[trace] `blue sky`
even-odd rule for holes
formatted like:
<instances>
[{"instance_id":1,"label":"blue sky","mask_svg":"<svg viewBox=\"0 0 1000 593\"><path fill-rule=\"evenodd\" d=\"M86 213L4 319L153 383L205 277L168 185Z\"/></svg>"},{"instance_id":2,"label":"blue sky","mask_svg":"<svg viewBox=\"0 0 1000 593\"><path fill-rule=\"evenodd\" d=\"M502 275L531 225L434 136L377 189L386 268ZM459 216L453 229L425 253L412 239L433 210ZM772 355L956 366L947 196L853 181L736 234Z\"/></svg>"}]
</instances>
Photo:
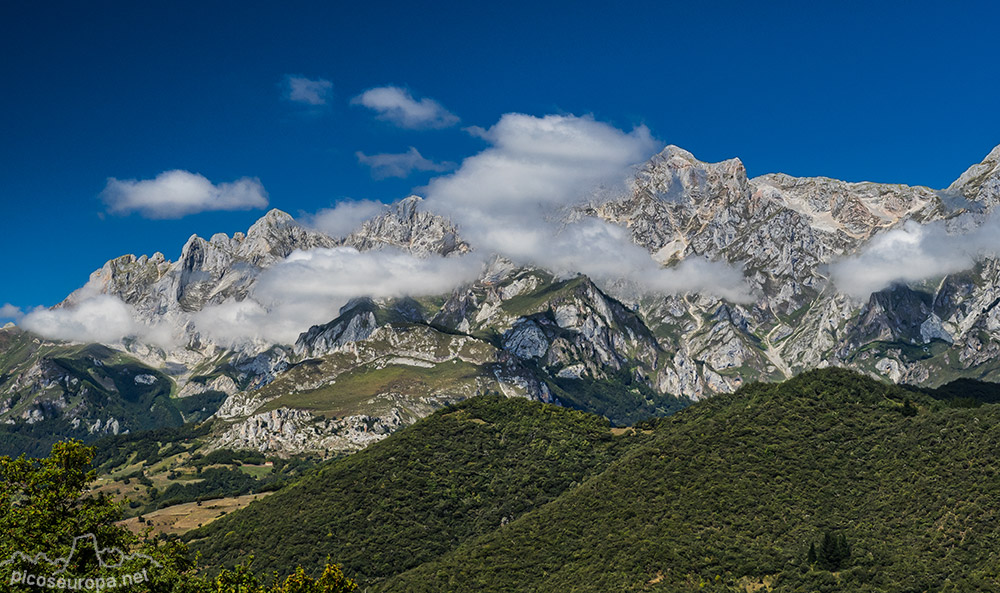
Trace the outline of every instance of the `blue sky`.
<instances>
[{"instance_id":1,"label":"blue sky","mask_svg":"<svg viewBox=\"0 0 1000 593\"><path fill-rule=\"evenodd\" d=\"M216 184L256 177L267 194L270 205L298 215L317 211L345 198L392 201L427 183L438 171L417 171L406 177L381 178L355 154L405 153L412 147L431 162L457 162L485 148L484 140L462 130L469 126L491 127L504 113L592 115L625 131L643 123L661 143L677 144L710 161L740 156L751 175L775 172L943 187L1000 142L1000 53L995 44L1000 9L991 3L755 3L743 2L557 3L300 3L292 2L4 3L0 9L0 111L0 194L3 206L1 302L25 309L58 302L106 260L121 254L161 251L174 260L188 235L245 230L262 210L195 213L175 219L148 219L140 212L111 212L101 198L109 178L147 180L174 169L197 173ZM411 130L352 100L371 88L399 86L416 99L430 98L455 117ZM290 98L290 76L325 82Z\"/></svg>"}]
</instances>

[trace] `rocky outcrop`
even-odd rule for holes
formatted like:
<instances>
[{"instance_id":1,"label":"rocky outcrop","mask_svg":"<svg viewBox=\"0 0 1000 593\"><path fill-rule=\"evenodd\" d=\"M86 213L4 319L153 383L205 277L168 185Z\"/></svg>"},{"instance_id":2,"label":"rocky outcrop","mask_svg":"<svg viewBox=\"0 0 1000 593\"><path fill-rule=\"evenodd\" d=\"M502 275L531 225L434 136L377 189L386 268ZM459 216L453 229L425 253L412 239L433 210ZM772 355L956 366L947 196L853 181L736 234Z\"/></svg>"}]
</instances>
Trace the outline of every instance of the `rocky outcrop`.
<instances>
[{"instance_id":1,"label":"rocky outcrop","mask_svg":"<svg viewBox=\"0 0 1000 593\"><path fill-rule=\"evenodd\" d=\"M958 195L988 208L994 208L1000 201L1000 146L996 146L982 162L972 166L960 176L944 191L948 194Z\"/></svg>"},{"instance_id":2,"label":"rocky outcrop","mask_svg":"<svg viewBox=\"0 0 1000 593\"><path fill-rule=\"evenodd\" d=\"M174 347L153 347L137 341L127 341L115 345L153 365L170 365L182 369L174 375L183 390L192 374L185 371L219 357L224 350L235 350L240 357L252 357L274 345L258 339L235 344L217 344L208 336L199 334L192 317L209 306L242 301L250 296L261 272L296 251L347 245L363 250L396 247L421 256L459 254L469 251L469 246L459 238L455 226L445 219L422 210L420 197L412 196L395 204L385 212L366 222L346 239L336 239L299 224L285 212L273 209L252 225L246 233L216 234L207 240L196 235L190 237L176 262L167 261L161 252L150 257L127 255L110 261L92 274L86 286L70 295L58 306L72 306L95 294L105 294L117 297L130 306L140 322L156 327L159 338L170 337ZM325 335L327 351L347 340L360 338L374 326L359 319L347 332L333 330L338 336ZM249 382L256 384L269 381L265 376Z\"/></svg>"},{"instance_id":3,"label":"rocky outcrop","mask_svg":"<svg viewBox=\"0 0 1000 593\"><path fill-rule=\"evenodd\" d=\"M547 354L549 347L549 338L536 321L530 319L526 319L518 322L503 335L503 348L520 359L541 359Z\"/></svg>"},{"instance_id":4,"label":"rocky outcrop","mask_svg":"<svg viewBox=\"0 0 1000 593\"><path fill-rule=\"evenodd\" d=\"M208 450L221 448L254 450L273 454L288 455L314 451L321 451L345 453L355 451L384 438L404 424L398 412L375 418L363 415L352 416L336 420L319 417L302 410L280 408L253 415L228 427L225 431L213 438Z\"/></svg>"},{"instance_id":5,"label":"rocky outcrop","mask_svg":"<svg viewBox=\"0 0 1000 593\"><path fill-rule=\"evenodd\" d=\"M1000 146L943 191L895 184L851 183L825 178L796 178L776 173L748 180L739 160L705 164L679 148L669 147L640 168L628 197L587 208L584 212L629 227L635 240L667 263L697 254L742 265L759 298L753 306L725 305L740 321L718 318L713 314L720 304L689 296L638 300L643 319L658 336L667 336L679 347L662 386L692 394L711 384L727 390L745 379L776 378L821 365L847 365L895 380L929 380L948 363L936 343L954 344L961 366L989 365L997 334L986 329L996 274L994 261L987 256L974 271L943 279L939 287L897 288L876 295L866 306L838 293L826 274L825 266L860 249L870 238L908 222L944 221L953 229L975 227L995 203L1000 176ZM904 349L875 368L868 344L919 344L920 354ZM635 297L618 295L628 302Z\"/></svg>"},{"instance_id":6,"label":"rocky outcrop","mask_svg":"<svg viewBox=\"0 0 1000 593\"><path fill-rule=\"evenodd\" d=\"M853 350L864 344L876 341L900 341L919 344L930 340L925 326L932 318L932 295L916 291L902 285L898 285L872 294L867 304L844 329L843 355L847 355Z\"/></svg>"},{"instance_id":7,"label":"rocky outcrop","mask_svg":"<svg viewBox=\"0 0 1000 593\"><path fill-rule=\"evenodd\" d=\"M208 392L220 392L229 395L233 395L239 391L239 387L233 379L227 375L220 375L210 380L202 382L196 381L192 381L185 384L185 386L178 391L177 397L182 398L198 395Z\"/></svg>"},{"instance_id":8,"label":"rocky outcrop","mask_svg":"<svg viewBox=\"0 0 1000 593\"><path fill-rule=\"evenodd\" d=\"M362 224L361 228L347 237L344 243L361 251L386 247L395 247L417 255L448 255L468 252L471 248L459 236L456 227L447 219L425 211L420 208L423 199L418 196L410 196L393 205L389 210Z\"/></svg>"},{"instance_id":9,"label":"rocky outcrop","mask_svg":"<svg viewBox=\"0 0 1000 593\"><path fill-rule=\"evenodd\" d=\"M334 352L340 349L348 343L364 340L371 336L378 326L375 314L379 307L370 299L358 299L350 303L341 309L339 317L326 324L312 327L298 338L294 347L294 353L300 357L311 357L320 356Z\"/></svg>"},{"instance_id":10,"label":"rocky outcrop","mask_svg":"<svg viewBox=\"0 0 1000 593\"><path fill-rule=\"evenodd\" d=\"M631 229L634 241L650 250L658 260L667 263L695 255L737 263L745 267L748 282L756 289L764 309L788 315L812 301L828 282L819 267L854 250L874 234L909 219L930 220L943 215L945 207L936 193L926 188L866 183L848 183L825 178L795 178L782 174L767 175L750 180L740 160L733 159L714 164L701 162L688 152L670 145L639 169L628 197L591 207L585 212Z\"/></svg>"}]
</instances>

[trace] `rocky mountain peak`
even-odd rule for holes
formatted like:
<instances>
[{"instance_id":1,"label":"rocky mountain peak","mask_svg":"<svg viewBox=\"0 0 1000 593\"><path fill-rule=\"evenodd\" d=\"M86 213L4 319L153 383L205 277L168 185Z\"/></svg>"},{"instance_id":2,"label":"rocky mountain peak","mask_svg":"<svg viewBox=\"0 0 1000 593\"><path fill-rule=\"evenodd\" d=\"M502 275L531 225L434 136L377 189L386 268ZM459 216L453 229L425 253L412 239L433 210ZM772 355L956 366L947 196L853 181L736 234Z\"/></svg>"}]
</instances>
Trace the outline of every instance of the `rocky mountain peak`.
<instances>
[{"instance_id":1,"label":"rocky mountain peak","mask_svg":"<svg viewBox=\"0 0 1000 593\"><path fill-rule=\"evenodd\" d=\"M394 205L394 209L398 217L405 220L413 220L417 215L418 209L423 201L423 197L416 195L411 195L401 200L400 200Z\"/></svg>"},{"instance_id":2,"label":"rocky mountain peak","mask_svg":"<svg viewBox=\"0 0 1000 593\"><path fill-rule=\"evenodd\" d=\"M636 177L636 185L638 190L660 200L675 202L682 200L699 203L708 200L716 201L720 198L735 200L745 196L748 179L744 165L737 157L716 163L706 163L696 158L688 151L671 144L649 160L639 171Z\"/></svg>"},{"instance_id":3,"label":"rocky mountain peak","mask_svg":"<svg viewBox=\"0 0 1000 593\"><path fill-rule=\"evenodd\" d=\"M970 167L945 190L946 192L959 195L982 204L990 209L1000 202L1000 144L987 155L983 161Z\"/></svg>"},{"instance_id":4,"label":"rocky mountain peak","mask_svg":"<svg viewBox=\"0 0 1000 593\"><path fill-rule=\"evenodd\" d=\"M126 302L133 303L145 297L149 284L157 281L167 273L171 264L160 252L155 252L152 257L142 256L137 258L134 254L123 255L108 261L99 269L92 273L86 286L73 292L56 307L72 306L92 295L94 291L117 296Z\"/></svg>"},{"instance_id":5,"label":"rocky mountain peak","mask_svg":"<svg viewBox=\"0 0 1000 593\"><path fill-rule=\"evenodd\" d=\"M281 210L275 208L271 210L253 224L249 229L247 233L247 238L273 233L274 229L297 224L291 215Z\"/></svg>"},{"instance_id":6,"label":"rocky mountain peak","mask_svg":"<svg viewBox=\"0 0 1000 593\"><path fill-rule=\"evenodd\" d=\"M335 246L336 242L327 235L301 227L288 213L274 209L255 222L246 233L237 232L231 237L224 233L216 233L208 240L194 234L186 241L176 262L169 262L159 251L151 257L128 255L113 259L92 274L86 288L72 293L62 305L70 305L95 291L116 296L134 307L142 319L153 320L168 315L198 311L207 304L245 298L260 271L285 257L295 250ZM180 326L186 325L186 318L180 317L176 319Z\"/></svg>"},{"instance_id":7,"label":"rocky mountain peak","mask_svg":"<svg viewBox=\"0 0 1000 593\"><path fill-rule=\"evenodd\" d=\"M653 157L653 159L659 158L668 163L674 163L678 166L701 164L701 161L695 157L691 152L676 145L668 145L663 148L659 154Z\"/></svg>"},{"instance_id":8,"label":"rocky mountain peak","mask_svg":"<svg viewBox=\"0 0 1000 593\"><path fill-rule=\"evenodd\" d=\"M730 170L736 173L741 170L745 173L745 168L741 160L735 157L716 163L708 163L697 158L689 151L675 145L667 145L659 154L654 156L652 160L660 160L675 168L703 168L707 166L712 166Z\"/></svg>"},{"instance_id":9,"label":"rocky mountain peak","mask_svg":"<svg viewBox=\"0 0 1000 593\"><path fill-rule=\"evenodd\" d=\"M320 247L333 247L337 242L325 234L301 226L289 214L277 209L273 209L250 227L237 252L239 258L257 266L265 266L284 258L297 249L305 250Z\"/></svg>"},{"instance_id":10,"label":"rocky mountain peak","mask_svg":"<svg viewBox=\"0 0 1000 593\"><path fill-rule=\"evenodd\" d=\"M362 363L377 371L392 365L423 370L458 358L487 370L461 396L489 387L546 397L544 374L561 381L616 380L628 376L659 393L698 398L735 389L745 381L786 377L817 366L842 365L894 380L927 384L939 376L1000 377L1000 259L985 256L974 269L924 283L891 287L862 302L838 291L825 266L862 248L871 237L907 222L956 221L964 210L984 210L1000 200L1000 146L942 192L923 187L771 174L750 179L738 158L707 164L677 146L669 146L637 169L626 196L582 207L575 214L597 217L627 227L633 239L666 266L692 256L733 262L760 300L750 307L695 294L633 296L583 278L561 278L496 257L480 280L440 299L353 299L333 320L307 329L292 346L253 343L229 353L225 378L211 388L234 394L224 409L254 411L246 402L261 402L276 394L318 388ZM183 393L200 393L206 386L190 379L197 369L217 364L224 347L197 333L196 314L210 306L248 299L261 272L297 249L349 245L361 250L392 248L418 255L463 253L468 250L451 221L426 211L423 198L410 196L382 209L343 241L303 227L279 209L267 213L246 232L189 238L179 261L171 263L161 255L117 257L94 274L82 298L99 291L121 297L145 320L168 326L187 347L164 354ZM412 396L393 394L394 405L413 406ZM137 345L117 345L144 357Z\"/></svg>"},{"instance_id":11,"label":"rocky mountain peak","mask_svg":"<svg viewBox=\"0 0 1000 593\"><path fill-rule=\"evenodd\" d=\"M363 223L360 229L346 238L344 243L363 251L391 247L405 250L417 255L464 253L469 251L470 247L459 237L457 229L448 219L422 210L423 197L412 195L394 204L385 212Z\"/></svg>"},{"instance_id":12,"label":"rocky mountain peak","mask_svg":"<svg viewBox=\"0 0 1000 593\"><path fill-rule=\"evenodd\" d=\"M991 151L983 161L983 163L992 163L995 165L1000 165L1000 145L996 145Z\"/></svg>"},{"instance_id":13,"label":"rocky mountain peak","mask_svg":"<svg viewBox=\"0 0 1000 593\"><path fill-rule=\"evenodd\" d=\"M630 195L621 200L610 201L593 208L587 213L631 229L634 242L653 252L658 261L667 262L695 253L715 258L736 239L738 230L747 227L747 221L764 217L759 204L754 202L745 168L738 158L710 164L699 160L686 150L669 145L639 168L631 185Z\"/></svg>"}]
</instances>

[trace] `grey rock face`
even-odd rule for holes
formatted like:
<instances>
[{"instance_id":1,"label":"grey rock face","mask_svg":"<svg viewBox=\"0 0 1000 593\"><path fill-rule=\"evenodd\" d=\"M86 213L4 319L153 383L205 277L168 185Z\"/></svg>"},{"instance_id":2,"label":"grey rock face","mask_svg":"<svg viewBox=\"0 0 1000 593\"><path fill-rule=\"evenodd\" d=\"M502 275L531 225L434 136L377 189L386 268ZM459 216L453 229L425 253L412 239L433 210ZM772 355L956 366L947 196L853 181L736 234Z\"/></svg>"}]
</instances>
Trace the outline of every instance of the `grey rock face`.
<instances>
[{"instance_id":1,"label":"grey rock face","mask_svg":"<svg viewBox=\"0 0 1000 593\"><path fill-rule=\"evenodd\" d=\"M504 349L521 359L542 358L547 353L549 346L547 336L535 322L530 320L522 320L504 335Z\"/></svg>"},{"instance_id":2,"label":"grey rock face","mask_svg":"<svg viewBox=\"0 0 1000 593\"><path fill-rule=\"evenodd\" d=\"M989 208L996 206L1000 201L1000 146L996 146L981 163L972 166L945 190L949 194L958 195L983 205Z\"/></svg>"},{"instance_id":3,"label":"grey rock face","mask_svg":"<svg viewBox=\"0 0 1000 593\"><path fill-rule=\"evenodd\" d=\"M271 411L259 413L230 426L213 440L209 449L227 448L234 449L247 449L286 455L315 451L353 452L384 438L404 424L402 417L396 412L383 417L353 416L338 420L332 420L319 417L302 410L279 408Z\"/></svg>"},{"instance_id":4,"label":"grey rock face","mask_svg":"<svg viewBox=\"0 0 1000 593\"><path fill-rule=\"evenodd\" d=\"M378 325L375 315L377 307L369 298L350 303L342 309L340 317L327 324L319 326L314 326L300 336L295 345L294 351L297 356L320 356L334 352L350 342L357 342L368 338L377 329Z\"/></svg>"},{"instance_id":5,"label":"grey rock face","mask_svg":"<svg viewBox=\"0 0 1000 593\"><path fill-rule=\"evenodd\" d=\"M398 202L386 212L362 224L361 228L346 238L345 244L356 248L361 251L386 247L395 247L417 255L437 254L441 256L469 252L470 246L461 240L454 225L446 219L420 209L422 198L415 196L410 196Z\"/></svg>"},{"instance_id":6,"label":"grey rock face","mask_svg":"<svg viewBox=\"0 0 1000 593\"><path fill-rule=\"evenodd\" d=\"M900 284L871 295L867 305L859 311L858 315L845 329L845 334L850 337L844 348L853 349L873 341L904 341L914 343L923 343L922 327L931 315L931 295L918 292Z\"/></svg>"},{"instance_id":7,"label":"grey rock face","mask_svg":"<svg viewBox=\"0 0 1000 593\"><path fill-rule=\"evenodd\" d=\"M282 346L274 346L255 355L249 355L242 353L237 353L232 357L231 365L238 373L237 380L252 389L263 387L273 381L278 375L289 367L291 354L287 348Z\"/></svg>"},{"instance_id":8,"label":"grey rock face","mask_svg":"<svg viewBox=\"0 0 1000 593\"><path fill-rule=\"evenodd\" d=\"M695 397L714 392L731 390L746 380L780 378L805 369L832 364L849 366L895 380L930 381L950 364L938 344L954 344L962 372L977 367L987 374L1000 335L989 329L997 275L995 260L987 256L974 271L946 277L938 285L883 291L866 306L838 293L826 275L825 266L860 249L870 238L911 220L921 223L943 220L953 229L974 227L997 201L1000 173L1000 146L980 164L972 167L945 191L894 184L851 183L825 178L795 178L777 173L748 180L741 163L735 159L714 164L700 162L687 152L670 146L639 169L628 197L588 208L584 212L630 228L635 242L648 248L659 260L670 263L695 254L743 265L747 279L761 298L753 305L724 305L730 315L715 315L720 304L691 296L639 299L640 313L666 351L675 353L660 376L658 388ZM878 369L866 349L874 343L876 352L889 351ZM919 345L919 352L890 346L897 343ZM619 297L630 303L635 299L626 293Z\"/></svg>"},{"instance_id":9,"label":"grey rock face","mask_svg":"<svg viewBox=\"0 0 1000 593\"><path fill-rule=\"evenodd\" d=\"M177 392L177 397L181 398L188 397L211 391L221 392L228 395L232 395L238 392L239 388L235 381L230 377L226 375L221 375L205 383L194 382L190 382Z\"/></svg>"},{"instance_id":10,"label":"grey rock face","mask_svg":"<svg viewBox=\"0 0 1000 593\"><path fill-rule=\"evenodd\" d=\"M168 329L177 343L176 347L166 351L136 342L115 344L150 364L192 367L221 356L220 346L197 332L191 316L208 306L241 301L248 297L262 271L285 258L294 251L348 245L364 250L393 246L420 255L464 253L469 249L450 222L420 209L421 198L413 196L399 202L382 214L364 223L359 230L343 241L297 224L289 214L273 209L252 225L247 233L217 234L206 240L195 235L188 239L177 262L168 262L160 252L151 257L128 255L111 260L92 274L86 287L71 294L60 306L74 305L95 292L116 296L132 307L140 321ZM240 356L249 358L273 345L258 340L235 346ZM360 337L365 330L357 324L343 339ZM190 376L182 372L176 376L182 388Z\"/></svg>"}]
</instances>

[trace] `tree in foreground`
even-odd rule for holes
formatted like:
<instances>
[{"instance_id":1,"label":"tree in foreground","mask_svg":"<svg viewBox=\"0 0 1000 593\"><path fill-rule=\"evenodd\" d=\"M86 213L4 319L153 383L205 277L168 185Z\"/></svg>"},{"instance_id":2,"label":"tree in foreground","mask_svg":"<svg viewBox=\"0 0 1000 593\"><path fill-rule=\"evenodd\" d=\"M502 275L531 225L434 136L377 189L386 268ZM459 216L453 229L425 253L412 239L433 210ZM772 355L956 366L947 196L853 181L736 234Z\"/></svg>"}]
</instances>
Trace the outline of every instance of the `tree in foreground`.
<instances>
[{"instance_id":1,"label":"tree in foreground","mask_svg":"<svg viewBox=\"0 0 1000 593\"><path fill-rule=\"evenodd\" d=\"M48 458L40 459L0 457L0 581L10 593L38 593L40 578L47 588L73 589L94 589L100 581L106 589L129 593L349 593L358 587L338 566L328 563L320 576L314 580L300 566L282 581L277 575L272 587L264 587L250 569L249 563L222 572L213 580L200 575L189 558L186 546L176 541L163 542L139 537L116 523L122 516L122 504L103 494L92 495L87 489L97 476L91 466L95 449L77 441L55 443Z\"/></svg>"}]
</instances>

